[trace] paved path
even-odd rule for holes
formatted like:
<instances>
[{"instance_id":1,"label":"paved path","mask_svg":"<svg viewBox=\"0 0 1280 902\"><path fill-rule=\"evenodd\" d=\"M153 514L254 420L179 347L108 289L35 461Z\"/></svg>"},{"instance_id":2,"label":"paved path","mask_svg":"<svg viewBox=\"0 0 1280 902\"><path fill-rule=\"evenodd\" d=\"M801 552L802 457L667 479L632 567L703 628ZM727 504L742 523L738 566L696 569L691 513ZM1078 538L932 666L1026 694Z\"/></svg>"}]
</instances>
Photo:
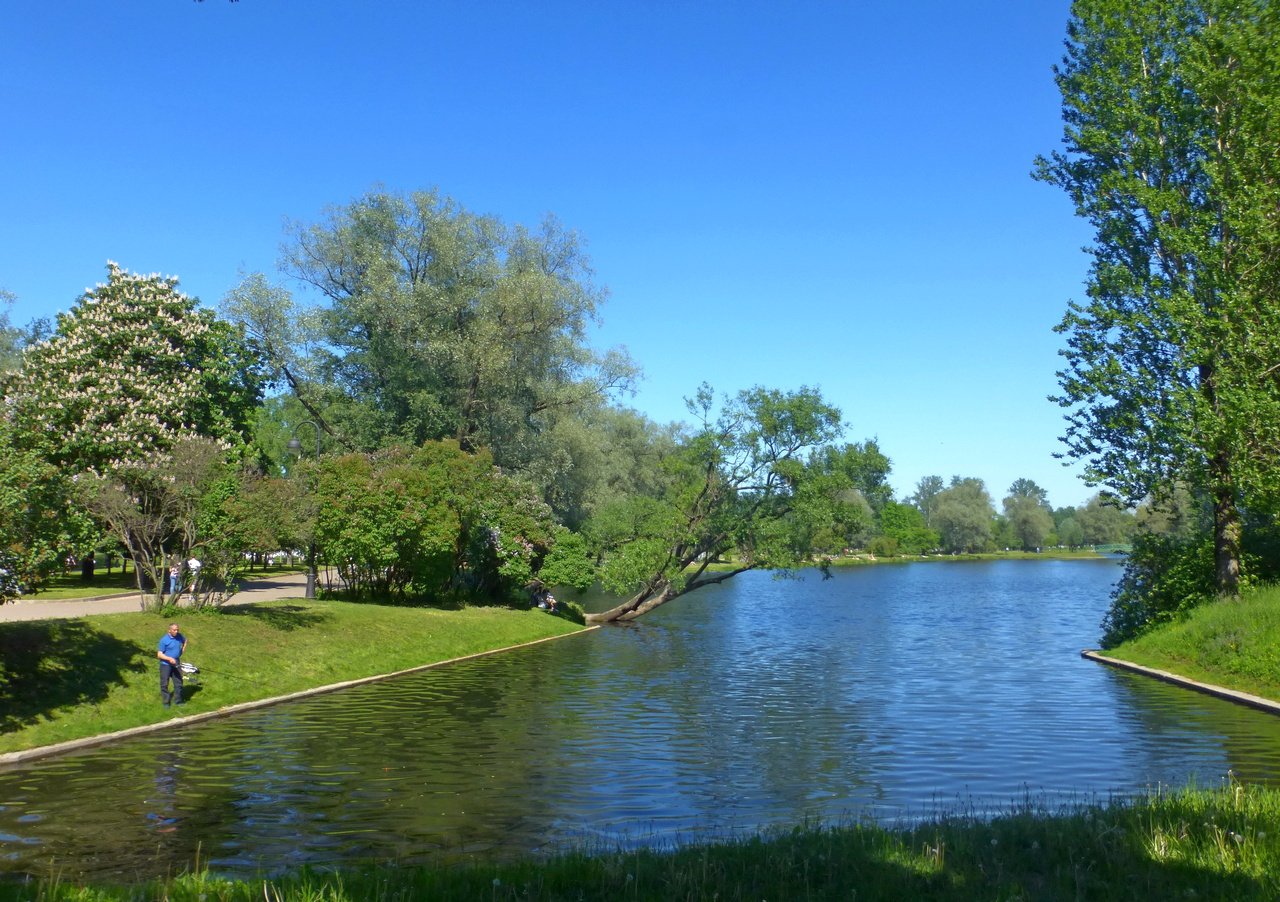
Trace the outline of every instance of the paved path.
<instances>
[{"instance_id":1,"label":"paved path","mask_svg":"<svg viewBox=\"0 0 1280 902\"><path fill-rule=\"evenodd\" d=\"M137 592L86 599L66 599L58 600L42 599L38 596L0 605L0 622L7 622L59 618L71 618L94 614L138 612L142 609ZM245 581L243 589L229 600L228 605L248 604L278 598L302 598L305 592L306 574L299 573Z\"/></svg>"}]
</instances>

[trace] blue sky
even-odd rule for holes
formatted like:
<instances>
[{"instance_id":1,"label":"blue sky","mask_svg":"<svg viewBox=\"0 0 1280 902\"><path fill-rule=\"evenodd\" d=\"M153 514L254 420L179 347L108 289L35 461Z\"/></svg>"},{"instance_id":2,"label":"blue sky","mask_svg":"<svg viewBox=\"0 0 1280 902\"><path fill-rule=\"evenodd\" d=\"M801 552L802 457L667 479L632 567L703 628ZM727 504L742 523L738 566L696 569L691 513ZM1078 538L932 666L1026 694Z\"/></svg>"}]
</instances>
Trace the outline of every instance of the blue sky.
<instances>
[{"instance_id":1,"label":"blue sky","mask_svg":"<svg viewBox=\"0 0 1280 902\"><path fill-rule=\"evenodd\" d=\"M1082 297L1089 235L1061 191L1030 179L1033 158L1060 146L1060 104L1050 69L1062 56L1068 0L845 2L399 2L227 0L70 0L9 5L0 45L5 110L0 146L0 286L18 294L14 322L63 311L115 261L130 270L178 275L184 290L215 306L246 270L274 274L285 219L307 222L379 185L404 191L435 186L473 210L532 225L551 212L585 237L600 282L611 290L595 345L625 345L646 373L636 396L621 399L661 421L685 418L682 400L706 380L718 389L817 386L845 413L850 441L876 437L895 465L890 482L904 496L924 474L980 476L998 503L1016 477L1034 478L1057 506L1082 503L1093 492L1057 460L1062 412L1051 402L1062 339L1051 331L1070 299Z\"/></svg>"}]
</instances>

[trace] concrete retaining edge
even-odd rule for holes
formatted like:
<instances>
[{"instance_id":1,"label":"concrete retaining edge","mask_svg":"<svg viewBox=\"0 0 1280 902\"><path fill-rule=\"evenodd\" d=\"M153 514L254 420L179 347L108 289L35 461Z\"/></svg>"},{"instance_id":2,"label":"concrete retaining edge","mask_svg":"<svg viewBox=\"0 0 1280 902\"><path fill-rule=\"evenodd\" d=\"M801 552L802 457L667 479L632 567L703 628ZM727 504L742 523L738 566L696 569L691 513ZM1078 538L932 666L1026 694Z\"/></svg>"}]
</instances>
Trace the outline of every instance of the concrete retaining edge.
<instances>
[{"instance_id":1,"label":"concrete retaining edge","mask_svg":"<svg viewBox=\"0 0 1280 902\"><path fill-rule=\"evenodd\" d=\"M1116 668L1148 676L1175 685L1276 715L1280 715L1280 702L1238 691L1194 680L1169 672L1106 656L1094 650L1084 650L1080 653L1084 658Z\"/></svg>"},{"instance_id":2,"label":"concrete retaining edge","mask_svg":"<svg viewBox=\"0 0 1280 902\"><path fill-rule=\"evenodd\" d=\"M601 628L597 624L572 633L543 638L512 646L489 650L409 668L395 672L356 679L300 691L281 696L235 704L212 711L178 717L110 733L14 752L0 754L0 769L40 759L106 744L119 740L161 730L229 716L247 711L414 673L584 634Z\"/></svg>"}]
</instances>

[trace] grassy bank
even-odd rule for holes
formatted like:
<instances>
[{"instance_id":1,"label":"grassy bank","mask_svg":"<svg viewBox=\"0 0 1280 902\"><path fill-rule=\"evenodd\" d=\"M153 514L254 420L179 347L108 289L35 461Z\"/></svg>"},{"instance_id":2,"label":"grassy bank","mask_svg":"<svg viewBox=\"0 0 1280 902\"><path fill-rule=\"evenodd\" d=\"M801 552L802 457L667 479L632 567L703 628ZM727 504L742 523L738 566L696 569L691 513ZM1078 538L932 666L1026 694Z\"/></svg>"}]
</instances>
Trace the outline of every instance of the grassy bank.
<instances>
[{"instance_id":1,"label":"grassy bank","mask_svg":"<svg viewBox=\"0 0 1280 902\"><path fill-rule=\"evenodd\" d=\"M160 706L155 646L171 618L150 612L0 624L0 753L16 751L153 723L178 714L199 714L232 705L399 670L580 630L578 625L540 611L514 611L502 608L468 608L456 611L323 601L284 600L235 607L207 613L182 612L176 619L189 642L185 658L202 668L197 685L188 685L186 705L169 711Z\"/></svg>"},{"instance_id":2,"label":"grassy bank","mask_svg":"<svg viewBox=\"0 0 1280 902\"><path fill-rule=\"evenodd\" d=\"M1168 671L1193 679L1280 701L1280 586L1270 586L1249 592L1238 599L1227 599L1193 609L1186 618L1160 627L1143 636L1106 651L1109 656Z\"/></svg>"},{"instance_id":3,"label":"grassy bank","mask_svg":"<svg viewBox=\"0 0 1280 902\"><path fill-rule=\"evenodd\" d=\"M136 887L85 887L55 882L20 887L0 885L0 898L27 900L334 900L782 900L1078 900L1259 900L1280 898L1280 791L1229 785L1214 791L1186 791L1054 813L1030 806L988 821L958 816L900 830L857 825L831 829L809 826L768 836L672 850L562 855L547 861L528 860L496 865L353 869L261 881L229 882L205 875L189 875Z\"/></svg>"}]
</instances>

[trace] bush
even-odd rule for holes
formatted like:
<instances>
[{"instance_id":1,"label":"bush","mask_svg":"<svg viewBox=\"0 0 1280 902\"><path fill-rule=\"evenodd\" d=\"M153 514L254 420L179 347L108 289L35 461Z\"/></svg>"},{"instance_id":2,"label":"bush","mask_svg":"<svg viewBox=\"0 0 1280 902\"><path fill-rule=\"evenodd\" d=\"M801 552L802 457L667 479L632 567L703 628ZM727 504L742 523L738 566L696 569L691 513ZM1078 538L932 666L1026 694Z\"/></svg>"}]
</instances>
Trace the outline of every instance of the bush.
<instances>
[{"instance_id":1,"label":"bush","mask_svg":"<svg viewBox=\"0 0 1280 902\"><path fill-rule=\"evenodd\" d=\"M1216 594L1216 573L1212 535L1199 534L1187 540L1170 535L1143 534L1136 537L1122 577L1113 593L1111 606L1103 620L1102 648L1110 648L1137 637L1158 623L1169 622L1184 612L1214 598Z\"/></svg>"},{"instance_id":2,"label":"bush","mask_svg":"<svg viewBox=\"0 0 1280 902\"><path fill-rule=\"evenodd\" d=\"M882 535L874 537L868 544L866 550L873 555L880 557L893 557L899 555L899 544L897 539Z\"/></svg>"}]
</instances>

